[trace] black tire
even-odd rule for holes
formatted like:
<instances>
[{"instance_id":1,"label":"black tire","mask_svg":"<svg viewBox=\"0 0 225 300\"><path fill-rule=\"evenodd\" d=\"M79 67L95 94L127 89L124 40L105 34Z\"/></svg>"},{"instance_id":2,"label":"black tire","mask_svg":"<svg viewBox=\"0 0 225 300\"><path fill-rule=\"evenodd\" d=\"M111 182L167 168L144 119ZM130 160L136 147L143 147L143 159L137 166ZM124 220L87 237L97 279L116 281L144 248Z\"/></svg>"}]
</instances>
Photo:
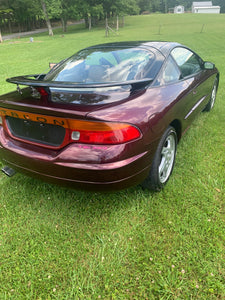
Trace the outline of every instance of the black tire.
<instances>
[{"instance_id":1,"label":"black tire","mask_svg":"<svg viewBox=\"0 0 225 300\"><path fill-rule=\"evenodd\" d=\"M215 103L217 90L218 86L218 78L216 78L214 82L213 87L211 93L210 99L208 103L204 109L204 111L208 112L213 108Z\"/></svg>"},{"instance_id":2,"label":"black tire","mask_svg":"<svg viewBox=\"0 0 225 300\"><path fill-rule=\"evenodd\" d=\"M156 151L150 171L147 177L141 185L144 188L155 191L160 191L165 185L169 179L173 169L175 161L177 145L177 135L175 129L171 126L169 126L164 133L161 138Z\"/></svg>"}]
</instances>

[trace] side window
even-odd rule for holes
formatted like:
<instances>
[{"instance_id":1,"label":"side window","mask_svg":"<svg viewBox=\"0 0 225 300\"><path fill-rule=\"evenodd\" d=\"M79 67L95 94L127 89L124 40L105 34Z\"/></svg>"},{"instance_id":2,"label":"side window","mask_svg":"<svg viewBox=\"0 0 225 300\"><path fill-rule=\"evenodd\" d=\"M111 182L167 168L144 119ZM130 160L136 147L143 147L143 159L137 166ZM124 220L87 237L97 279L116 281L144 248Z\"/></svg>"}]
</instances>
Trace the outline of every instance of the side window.
<instances>
[{"instance_id":1,"label":"side window","mask_svg":"<svg viewBox=\"0 0 225 300\"><path fill-rule=\"evenodd\" d=\"M174 49L173 49L171 53L171 54L178 65L181 71L182 77L185 77L193 75L199 72L201 69L202 62L200 58L195 54L191 51L185 48L178 47Z\"/></svg>"},{"instance_id":2,"label":"side window","mask_svg":"<svg viewBox=\"0 0 225 300\"><path fill-rule=\"evenodd\" d=\"M165 65L161 71L158 78L155 83L155 85L162 85L167 84L178 81L179 80L181 75L180 71L176 65L171 57L168 57L167 61L166 61Z\"/></svg>"}]
</instances>

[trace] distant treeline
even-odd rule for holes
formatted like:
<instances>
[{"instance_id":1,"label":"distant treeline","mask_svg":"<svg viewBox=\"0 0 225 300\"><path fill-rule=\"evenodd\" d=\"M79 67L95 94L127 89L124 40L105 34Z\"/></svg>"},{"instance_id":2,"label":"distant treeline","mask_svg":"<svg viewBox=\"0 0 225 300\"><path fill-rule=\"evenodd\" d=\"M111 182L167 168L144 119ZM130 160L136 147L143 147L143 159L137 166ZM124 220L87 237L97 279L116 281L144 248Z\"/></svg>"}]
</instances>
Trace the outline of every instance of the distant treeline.
<instances>
[{"instance_id":1,"label":"distant treeline","mask_svg":"<svg viewBox=\"0 0 225 300\"><path fill-rule=\"evenodd\" d=\"M182 5L185 7L185 11L190 11L193 0L112 0L33 0L0 0L0 31L4 32L23 31L31 30L42 27L47 23L48 27L51 28L51 20L61 20L64 32L66 29L68 19L77 20L84 19L87 27L90 26L90 21L92 26L96 25L100 20L117 15L135 15L145 13L156 13L154 12L166 13L173 10L170 10L178 5ZM221 13L225 12L225 0L213 0L213 5L221 5Z\"/></svg>"}]
</instances>

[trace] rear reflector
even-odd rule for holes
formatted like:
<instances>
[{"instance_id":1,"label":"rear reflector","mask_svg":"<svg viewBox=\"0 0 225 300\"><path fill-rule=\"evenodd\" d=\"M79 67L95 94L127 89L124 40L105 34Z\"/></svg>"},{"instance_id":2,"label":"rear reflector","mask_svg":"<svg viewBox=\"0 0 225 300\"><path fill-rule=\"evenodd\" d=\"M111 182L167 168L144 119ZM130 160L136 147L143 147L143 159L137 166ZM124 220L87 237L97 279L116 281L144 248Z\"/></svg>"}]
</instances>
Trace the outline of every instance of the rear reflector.
<instances>
[{"instance_id":1,"label":"rear reflector","mask_svg":"<svg viewBox=\"0 0 225 300\"><path fill-rule=\"evenodd\" d=\"M71 135L71 139L74 141L78 141L80 138L80 132L78 131L73 131Z\"/></svg>"}]
</instances>

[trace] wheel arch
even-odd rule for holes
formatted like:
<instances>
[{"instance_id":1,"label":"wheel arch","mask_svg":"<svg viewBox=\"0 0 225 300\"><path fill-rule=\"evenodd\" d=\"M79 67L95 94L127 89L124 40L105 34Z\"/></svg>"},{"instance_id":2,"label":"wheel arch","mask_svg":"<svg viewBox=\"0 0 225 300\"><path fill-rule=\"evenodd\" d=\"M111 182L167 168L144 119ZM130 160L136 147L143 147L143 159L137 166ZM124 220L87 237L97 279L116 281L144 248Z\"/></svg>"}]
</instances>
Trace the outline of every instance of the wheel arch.
<instances>
[{"instance_id":1,"label":"wheel arch","mask_svg":"<svg viewBox=\"0 0 225 300\"><path fill-rule=\"evenodd\" d=\"M182 127L181 122L177 119L173 120L170 124L170 126L171 126L176 130L177 136L178 141L179 141L182 135Z\"/></svg>"},{"instance_id":2,"label":"wheel arch","mask_svg":"<svg viewBox=\"0 0 225 300\"><path fill-rule=\"evenodd\" d=\"M217 81L218 79L217 85L217 89L218 89L220 78L220 74L218 73L216 77Z\"/></svg>"}]
</instances>

